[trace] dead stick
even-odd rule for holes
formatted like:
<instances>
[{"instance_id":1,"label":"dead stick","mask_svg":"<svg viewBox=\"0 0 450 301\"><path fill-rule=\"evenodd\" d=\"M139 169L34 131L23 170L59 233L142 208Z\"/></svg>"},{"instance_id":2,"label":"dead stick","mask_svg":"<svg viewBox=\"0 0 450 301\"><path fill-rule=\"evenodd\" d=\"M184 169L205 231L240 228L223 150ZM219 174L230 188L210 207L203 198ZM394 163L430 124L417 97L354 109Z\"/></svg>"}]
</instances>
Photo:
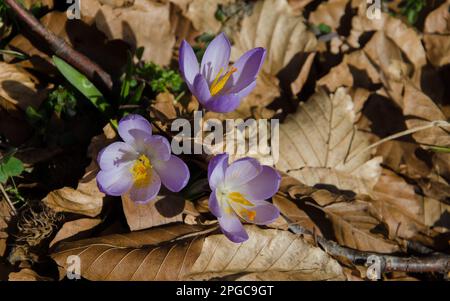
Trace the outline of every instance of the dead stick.
<instances>
[{"instance_id":1,"label":"dead stick","mask_svg":"<svg viewBox=\"0 0 450 301\"><path fill-rule=\"evenodd\" d=\"M32 33L41 38L46 42L51 50L56 55L71 65L78 70L101 89L110 92L113 87L113 82L110 75L106 72L98 65L92 61L87 57L74 49L63 39L59 37L47 29L27 10L20 4L13 0L4 0L5 3L14 11L18 18L20 20L28 26Z\"/></svg>"},{"instance_id":2,"label":"dead stick","mask_svg":"<svg viewBox=\"0 0 450 301\"><path fill-rule=\"evenodd\" d=\"M341 246L335 242L326 239L322 237L315 237L319 245L328 253L334 257L344 257L351 261L353 264L362 265L370 263L371 259L379 260L380 273L399 271L405 272L426 273L436 272L441 273L446 273L450 271L450 256L445 254L431 254L426 257L401 257L382 254L355 250ZM294 223L287 217L283 215L290 225L289 228L293 233L300 234L313 235L312 232Z\"/></svg>"}]
</instances>

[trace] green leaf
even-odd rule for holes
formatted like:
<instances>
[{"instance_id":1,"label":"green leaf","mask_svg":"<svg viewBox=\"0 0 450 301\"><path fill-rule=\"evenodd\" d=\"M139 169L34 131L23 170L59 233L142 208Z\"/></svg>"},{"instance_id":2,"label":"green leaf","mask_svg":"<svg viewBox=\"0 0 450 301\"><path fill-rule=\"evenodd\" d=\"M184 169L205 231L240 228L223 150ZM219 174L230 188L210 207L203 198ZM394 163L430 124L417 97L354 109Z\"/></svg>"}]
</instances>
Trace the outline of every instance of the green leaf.
<instances>
[{"instance_id":1,"label":"green leaf","mask_svg":"<svg viewBox=\"0 0 450 301\"><path fill-rule=\"evenodd\" d=\"M0 164L0 183L5 184L6 184L6 180L7 182L8 177L4 171L3 170L2 166Z\"/></svg>"},{"instance_id":2,"label":"green leaf","mask_svg":"<svg viewBox=\"0 0 450 301\"><path fill-rule=\"evenodd\" d=\"M91 101L98 110L103 113L107 113L111 106L104 98L101 92L82 74L70 65L63 60L56 56L53 56L53 61L57 68L68 81L79 91L87 98Z\"/></svg>"},{"instance_id":3,"label":"green leaf","mask_svg":"<svg viewBox=\"0 0 450 301\"><path fill-rule=\"evenodd\" d=\"M0 165L2 171L6 177L13 177L18 176L24 171L24 167L22 161L12 156L8 158Z\"/></svg>"},{"instance_id":4,"label":"green leaf","mask_svg":"<svg viewBox=\"0 0 450 301\"><path fill-rule=\"evenodd\" d=\"M317 27L320 31L323 34L327 34L331 32L332 31L331 27L323 23L322 23L317 26Z\"/></svg>"}]
</instances>

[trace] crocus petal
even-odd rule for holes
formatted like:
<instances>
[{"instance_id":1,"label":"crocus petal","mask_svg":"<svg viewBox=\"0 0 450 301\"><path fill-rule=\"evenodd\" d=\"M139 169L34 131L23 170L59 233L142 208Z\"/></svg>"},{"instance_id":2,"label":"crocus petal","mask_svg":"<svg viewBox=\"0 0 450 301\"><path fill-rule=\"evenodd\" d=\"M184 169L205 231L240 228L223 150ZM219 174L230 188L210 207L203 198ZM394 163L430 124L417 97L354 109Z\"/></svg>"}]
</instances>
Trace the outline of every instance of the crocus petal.
<instances>
[{"instance_id":1,"label":"crocus petal","mask_svg":"<svg viewBox=\"0 0 450 301\"><path fill-rule=\"evenodd\" d=\"M222 231L227 238L236 243L240 243L245 241L249 238L247 233L241 222L238 217L234 214L226 214L218 218L218 221Z\"/></svg>"},{"instance_id":2,"label":"crocus petal","mask_svg":"<svg viewBox=\"0 0 450 301\"><path fill-rule=\"evenodd\" d=\"M222 211L216 195L216 191L217 190L213 189L210 195L208 204L209 208L209 209L213 215L217 217L221 217L222 215Z\"/></svg>"},{"instance_id":3,"label":"crocus petal","mask_svg":"<svg viewBox=\"0 0 450 301\"><path fill-rule=\"evenodd\" d=\"M189 170L186 164L179 158L174 155L171 155L170 159L166 161L158 161L154 162L154 167L160 177L162 182L166 188L173 192L177 192L184 188L187 184L189 180L190 175Z\"/></svg>"},{"instance_id":4,"label":"crocus petal","mask_svg":"<svg viewBox=\"0 0 450 301\"><path fill-rule=\"evenodd\" d=\"M223 154L218 155L211 159L208 166L208 179L210 187L213 190L223 181L225 176L225 172L228 166L228 161L229 157L227 153L223 153Z\"/></svg>"},{"instance_id":5,"label":"crocus petal","mask_svg":"<svg viewBox=\"0 0 450 301\"><path fill-rule=\"evenodd\" d=\"M241 99L245 97L251 93L254 89L256 86L256 80L255 80L246 87L238 92L236 93L239 99Z\"/></svg>"},{"instance_id":6,"label":"crocus petal","mask_svg":"<svg viewBox=\"0 0 450 301\"><path fill-rule=\"evenodd\" d=\"M158 160L166 161L170 159L171 153L171 149L170 144L166 138L162 136L158 135L154 135L146 138L144 142L145 146L145 150L149 157L151 161L160 161Z\"/></svg>"},{"instance_id":7,"label":"crocus petal","mask_svg":"<svg viewBox=\"0 0 450 301\"><path fill-rule=\"evenodd\" d=\"M204 105L207 110L219 113L225 113L233 111L240 105L240 99L237 94L230 94L226 95L217 95L213 97L205 104Z\"/></svg>"},{"instance_id":8,"label":"crocus petal","mask_svg":"<svg viewBox=\"0 0 450 301\"><path fill-rule=\"evenodd\" d=\"M179 64L180 72L183 76L189 87L191 89L193 85L195 76L199 73L199 64L192 48L185 40L183 40L180 47L179 52Z\"/></svg>"},{"instance_id":9,"label":"crocus petal","mask_svg":"<svg viewBox=\"0 0 450 301\"><path fill-rule=\"evenodd\" d=\"M269 224L273 222L279 217L280 213L278 208L274 205L273 204L266 201L254 201L255 206L253 210L255 210L256 214L253 221L251 221L255 224L261 225L265 225Z\"/></svg>"},{"instance_id":10,"label":"crocus petal","mask_svg":"<svg viewBox=\"0 0 450 301\"><path fill-rule=\"evenodd\" d=\"M141 136L145 135L148 136L152 135L152 128L150 123L143 117L139 115L135 114L130 114L120 119L118 127L118 131L120 136L125 142L130 143L134 143L136 136Z\"/></svg>"},{"instance_id":11,"label":"crocus petal","mask_svg":"<svg viewBox=\"0 0 450 301\"><path fill-rule=\"evenodd\" d=\"M250 201L255 200L265 200L271 198L278 190L280 185L281 177L278 172L274 169L268 166L262 166L262 170L256 177L244 184L237 188L239 192L246 196Z\"/></svg>"},{"instance_id":12,"label":"crocus petal","mask_svg":"<svg viewBox=\"0 0 450 301\"><path fill-rule=\"evenodd\" d=\"M138 154L131 146L123 142L114 142L105 148L98 154L97 161L101 169L105 171L121 167L125 164L127 164L136 159Z\"/></svg>"},{"instance_id":13,"label":"crocus petal","mask_svg":"<svg viewBox=\"0 0 450 301\"><path fill-rule=\"evenodd\" d=\"M238 160L232 163L227 169L225 173L225 182L228 188L231 189L239 187L255 178L261 171L262 167L257 159L247 157Z\"/></svg>"},{"instance_id":14,"label":"crocus petal","mask_svg":"<svg viewBox=\"0 0 450 301\"><path fill-rule=\"evenodd\" d=\"M120 168L115 168L107 171L103 170L99 171L96 178L99 190L104 193L113 196L121 196L129 190L132 185L132 178L131 174L129 170L132 163L130 163L125 165Z\"/></svg>"},{"instance_id":15,"label":"crocus petal","mask_svg":"<svg viewBox=\"0 0 450 301\"><path fill-rule=\"evenodd\" d=\"M230 202L230 204L237 215L247 222L256 224L261 225L266 225L271 223L275 221L279 217L280 213L278 208L272 204L266 201L252 201L254 206L245 206L235 202ZM252 215L248 214L250 212L254 213Z\"/></svg>"},{"instance_id":16,"label":"crocus petal","mask_svg":"<svg viewBox=\"0 0 450 301\"><path fill-rule=\"evenodd\" d=\"M204 105L211 99L211 96L208 84L206 80L202 74L197 74L194 79L192 92L196 97L201 104Z\"/></svg>"},{"instance_id":17,"label":"crocus petal","mask_svg":"<svg viewBox=\"0 0 450 301\"><path fill-rule=\"evenodd\" d=\"M238 61L233 65L237 70L231 77L232 83L232 87L229 92L236 93L244 89L252 83L255 79L263 64L266 52L264 48L255 48L248 51L240 57Z\"/></svg>"},{"instance_id":18,"label":"crocus petal","mask_svg":"<svg viewBox=\"0 0 450 301\"><path fill-rule=\"evenodd\" d=\"M161 187L161 182L160 178L156 172L152 172L151 179L149 184L144 186L139 186L135 184L131 187L129 191L130 199L136 203L141 204L145 204L155 199Z\"/></svg>"},{"instance_id":19,"label":"crocus petal","mask_svg":"<svg viewBox=\"0 0 450 301\"><path fill-rule=\"evenodd\" d=\"M202 59L200 68L201 72L209 84L211 84L217 75L219 71L223 68L223 72L226 72L228 67L231 50L231 45L228 39L223 32L211 41L206 50Z\"/></svg>"}]
</instances>

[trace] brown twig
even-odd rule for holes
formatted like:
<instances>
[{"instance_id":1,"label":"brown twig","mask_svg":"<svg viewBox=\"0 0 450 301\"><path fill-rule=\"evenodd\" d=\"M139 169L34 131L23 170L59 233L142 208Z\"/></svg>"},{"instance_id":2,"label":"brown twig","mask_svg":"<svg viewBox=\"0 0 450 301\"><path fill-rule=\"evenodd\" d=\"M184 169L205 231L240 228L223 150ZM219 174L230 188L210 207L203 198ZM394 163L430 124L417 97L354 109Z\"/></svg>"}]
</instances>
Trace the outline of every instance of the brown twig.
<instances>
[{"instance_id":1,"label":"brown twig","mask_svg":"<svg viewBox=\"0 0 450 301\"><path fill-rule=\"evenodd\" d=\"M441 273L448 273L450 270L450 256L448 255L439 253L431 254L425 257L401 257L369 252L360 251L344 247L333 241L328 240L319 236L315 238L317 242L327 253L336 258L345 258L356 265L364 265L377 266L378 270L371 270L371 272L378 272L378 277L383 273L396 271L420 273L430 273L434 272ZM313 235L312 232L294 223L293 224L287 216L282 216L288 221L290 230L296 234ZM370 274L368 269L368 273L367 277L370 279L377 279L377 275Z\"/></svg>"},{"instance_id":2,"label":"brown twig","mask_svg":"<svg viewBox=\"0 0 450 301\"><path fill-rule=\"evenodd\" d=\"M106 72L98 65L81 53L73 49L66 41L47 29L27 10L15 0L3 0L11 9L17 15L18 19L28 26L32 33L44 40L51 50L56 55L71 65L83 74L98 87L103 90L110 92L113 87L113 82L110 75Z\"/></svg>"}]
</instances>

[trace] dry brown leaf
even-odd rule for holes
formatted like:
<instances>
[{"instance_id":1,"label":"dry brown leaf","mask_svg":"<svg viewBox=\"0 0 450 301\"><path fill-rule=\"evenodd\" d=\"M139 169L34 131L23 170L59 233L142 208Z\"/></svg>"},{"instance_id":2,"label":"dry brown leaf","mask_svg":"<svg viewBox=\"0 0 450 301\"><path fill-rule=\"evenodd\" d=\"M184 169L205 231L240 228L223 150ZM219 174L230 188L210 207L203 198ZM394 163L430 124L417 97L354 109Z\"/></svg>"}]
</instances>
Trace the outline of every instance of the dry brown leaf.
<instances>
[{"instance_id":1,"label":"dry brown leaf","mask_svg":"<svg viewBox=\"0 0 450 301\"><path fill-rule=\"evenodd\" d=\"M157 195L156 200L153 200L146 204L136 204L126 195L122 197L122 204L126 219L131 231L141 230L161 225L182 221L182 215L185 204L184 198L180 194L170 193Z\"/></svg>"},{"instance_id":2,"label":"dry brown leaf","mask_svg":"<svg viewBox=\"0 0 450 301\"><path fill-rule=\"evenodd\" d=\"M235 2L235 0L211 0L207 1L201 0L168 0L178 5L182 10L184 16L190 20L197 31L202 32L214 33L218 33L221 28L221 22L216 19L215 16L219 4L226 5Z\"/></svg>"},{"instance_id":3,"label":"dry brown leaf","mask_svg":"<svg viewBox=\"0 0 450 301\"><path fill-rule=\"evenodd\" d=\"M365 251L371 251L381 253L392 253L400 250L397 244L386 239L382 233L376 233L376 229L380 224L379 218L375 217L375 212L370 203L357 200L350 202L345 202L335 203L327 206L323 209L333 224L333 228L336 239L339 244L354 249Z\"/></svg>"},{"instance_id":4,"label":"dry brown leaf","mask_svg":"<svg viewBox=\"0 0 450 301\"><path fill-rule=\"evenodd\" d=\"M11 218L11 210L7 203L3 198L1 195L0 200L0 257L4 257L6 249L7 248L6 241L9 235L8 234L8 223Z\"/></svg>"},{"instance_id":5,"label":"dry brown leaf","mask_svg":"<svg viewBox=\"0 0 450 301\"><path fill-rule=\"evenodd\" d=\"M120 241L112 239L97 241L93 239L72 244L65 244L52 256L60 266L65 266L66 256L79 254L81 258L81 274L84 278L92 280L193 280L208 279L230 275L242 272L254 273L274 271L281 272L304 272L313 279L339 279L343 277L340 265L319 248L311 246L300 237L286 231L274 230L262 230L255 226L245 226L251 239L242 244L236 244L230 241L222 234L206 236L198 235L160 245L140 245L135 242L135 238L145 236L157 237L158 232L171 232L173 238L177 237L173 231L179 226L174 226L170 228L160 228L132 233L118 237ZM135 236L130 240L126 240L129 235Z\"/></svg>"},{"instance_id":6,"label":"dry brown leaf","mask_svg":"<svg viewBox=\"0 0 450 301\"><path fill-rule=\"evenodd\" d=\"M231 56L233 61L240 57L244 52L256 47L265 47L267 52L266 60L262 68L263 72L274 75L288 65L295 55L301 52L314 52L317 41L313 33L308 31L302 16L294 14L286 0L266 0L255 3L252 14L243 20L241 31L237 33L235 37L232 37L235 43L232 48L232 52Z\"/></svg>"},{"instance_id":7,"label":"dry brown leaf","mask_svg":"<svg viewBox=\"0 0 450 301\"><path fill-rule=\"evenodd\" d=\"M56 212L68 212L80 214L92 217L96 217L101 211L103 207L103 199L106 195L99 191L96 180L96 176L99 170L97 162L97 155L100 150L111 142L116 139L116 134L113 128L109 124L103 128L103 134L93 137L90 145L88 149L88 157L92 159L91 164L86 168L85 173L81 180L79 181L77 189L66 187L50 192L42 201Z\"/></svg>"},{"instance_id":8,"label":"dry brown leaf","mask_svg":"<svg viewBox=\"0 0 450 301\"><path fill-rule=\"evenodd\" d=\"M52 279L48 277L44 277L39 275L34 271L28 268L24 268L18 272L13 272L9 274L8 282L9 281L52 281Z\"/></svg>"},{"instance_id":9,"label":"dry brown leaf","mask_svg":"<svg viewBox=\"0 0 450 301\"><path fill-rule=\"evenodd\" d=\"M25 111L30 106L34 108L38 108L42 102L47 96L47 90L40 87L38 79L25 70L13 64L8 64L4 62L0 62L0 107L2 107L8 111L14 111L19 109Z\"/></svg>"},{"instance_id":10,"label":"dry brown leaf","mask_svg":"<svg viewBox=\"0 0 450 301\"><path fill-rule=\"evenodd\" d=\"M97 0L90 1L82 1L81 10L81 14L95 24L97 28L105 34L110 39L122 39L134 47L146 47L142 58L160 65L169 65L172 55L172 49L175 43L175 38L170 21L170 13L171 7L169 2L163 3L158 1L144 0L136 0L128 5L119 5L112 3L99 4Z\"/></svg>"},{"instance_id":11,"label":"dry brown leaf","mask_svg":"<svg viewBox=\"0 0 450 301\"><path fill-rule=\"evenodd\" d=\"M91 179L91 174L97 173L98 167L91 164L86 170L85 176L81 179L77 189L66 187L50 192L42 201L56 212L68 212L80 214L92 217L95 217L100 214L103 206L103 199L106 195L99 191L95 177Z\"/></svg>"},{"instance_id":12,"label":"dry brown leaf","mask_svg":"<svg viewBox=\"0 0 450 301\"><path fill-rule=\"evenodd\" d=\"M435 67L439 67L444 66L450 63L450 35L429 34L425 34L424 37L425 46L427 50L427 56L430 61Z\"/></svg>"},{"instance_id":13,"label":"dry brown leaf","mask_svg":"<svg viewBox=\"0 0 450 301\"><path fill-rule=\"evenodd\" d=\"M77 220L66 222L57 233L51 242L50 241L49 247L53 247L57 243L69 238L73 237L79 234L90 230L94 228L102 222L102 220L97 218L95 219L87 218L83 218Z\"/></svg>"},{"instance_id":14,"label":"dry brown leaf","mask_svg":"<svg viewBox=\"0 0 450 301\"><path fill-rule=\"evenodd\" d=\"M296 113L288 116L284 123L280 125L280 157L276 166L280 171L285 172L309 186L321 183L334 185L340 189L350 190L360 193L369 194L378 179L381 170L380 166L381 158L377 157L370 160L370 152L360 152L370 144L368 136L357 130L354 125L355 117L354 107L351 98L344 88L339 88L334 95L328 96L322 89L314 95L305 103L301 103Z\"/></svg>"},{"instance_id":15,"label":"dry brown leaf","mask_svg":"<svg viewBox=\"0 0 450 301\"><path fill-rule=\"evenodd\" d=\"M378 183L374 188L374 192L375 198L371 201L380 216L382 216L384 222L388 225L389 237L393 238L398 237L415 240L427 245L434 245L433 238L437 233L425 225L425 218L423 197L415 193L415 187L409 184L403 179L389 170L383 169L382 175Z\"/></svg>"},{"instance_id":16,"label":"dry brown leaf","mask_svg":"<svg viewBox=\"0 0 450 301\"><path fill-rule=\"evenodd\" d=\"M335 32L340 24L341 19L345 13L347 4L348 4L349 0L331 0L333 1L328 1L320 4L315 11L311 12L309 17L309 21L314 25L325 24L331 27Z\"/></svg>"},{"instance_id":17,"label":"dry brown leaf","mask_svg":"<svg viewBox=\"0 0 450 301\"><path fill-rule=\"evenodd\" d=\"M406 120L406 124L409 129L422 126L427 124L431 121L440 120L446 120L445 116L439 108L429 97L409 83L408 82L405 86L404 98L403 103L404 104L403 111ZM450 147L450 126L443 128L437 126L432 128L414 133L413 136L416 141L421 144L425 144L446 147Z\"/></svg>"},{"instance_id":18,"label":"dry brown leaf","mask_svg":"<svg viewBox=\"0 0 450 301\"><path fill-rule=\"evenodd\" d=\"M175 226L161 227L143 231L132 232L127 234L116 234L69 243L64 243L60 245L56 252L51 255L58 265L63 268L67 267L66 258L71 255L79 255L81 260L81 277L91 280L173 280L180 279L185 273L186 269L190 267L199 255L204 241L195 237L177 243L158 245L184 235L201 230L199 227L180 225ZM65 273L62 269L60 274L63 278Z\"/></svg>"},{"instance_id":19,"label":"dry brown leaf","mask_svg":"<svg viewBox=\"0 0 450 301\"><path fill-rule=\"evenodd\" d=\"M426 18L424 26L424 33L428 34L433 33L446 34L450 34L450 1L446 1L441 4L438 8L431 12Z\"/></svg>"}]
</instances>

